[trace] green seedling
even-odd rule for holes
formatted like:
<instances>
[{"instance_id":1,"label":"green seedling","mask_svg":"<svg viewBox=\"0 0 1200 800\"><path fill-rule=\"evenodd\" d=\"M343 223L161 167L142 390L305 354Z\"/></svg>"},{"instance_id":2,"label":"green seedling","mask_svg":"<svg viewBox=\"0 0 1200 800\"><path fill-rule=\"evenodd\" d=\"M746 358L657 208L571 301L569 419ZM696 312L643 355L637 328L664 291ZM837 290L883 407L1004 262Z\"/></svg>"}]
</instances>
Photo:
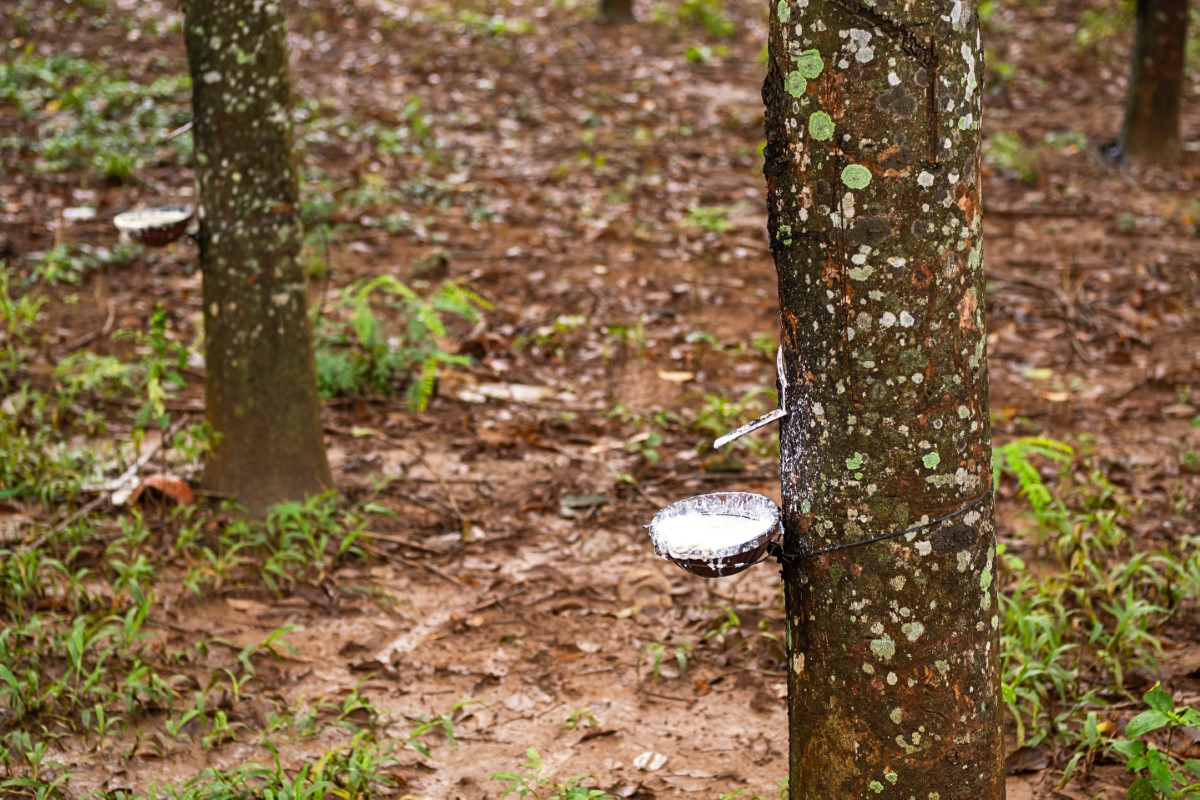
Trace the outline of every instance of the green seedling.
<instances>
[{"instance_id":1,"label":"green seedling","mask_svg":"<svg viewBox=\"0 0 1200 800\"><path fill-rule=\"evenodd\" d=\"M1125 729L1126 739L1113 742L1112 749L1126 758L1128 770L1138 776L1128 790L1127 797L1131 800L1193 800L1200 797L1200 759L1182 759L1172 752L1172 743L1177 733L1184 729L1200 729L1200 710L1190 707L1175 707L1171 697L1159 683L1144 694L1143 700L1149 708L1131 719ZM1162 750L1148 735L1160 732L1165 733Z\"/></svg>"},{"instance_id":2,"label":"green seedling","mask_svg":"<svg viewBox=\"0 0 1200 800\"><path fill-rule=\"evenodd\" d=\"M659 448L664 442L662 434L657 431L652 430L635 435L625 442L624 448L627 452L636 453L651 467L659 465Z\"/></svg>"},{"instance_id":3,"label":"green seedling","mask_svg":"<svg viewBox=\"0 0 1200 800\"><path fill-rule=\"evenodd\" d=\"M545 764L536 748L531 747L526 750L527 761L522 765L523 772L498 772L492 775L491 780L504 783L504 788L499 797L503 798L514 795L521 800L603 800L609 797L604 791L584 785L590 776L576 776L562 783L556 783L542 776Z\"/></svg>"},{"instance_id":4,"label":"green seedling","mask_svg":"<svg viewBox=\"0 0 1200 800\"><path fill-rule=\"evenodd\" d=\"M715 637L723 637L731 631L737 629L742 623L733 606L727 603L722 603L709 610L716 610L720 612L710 624L702 639L707 641Z\"/></svg>"},{"instance_id":5,"label":"green seedling","mask_svg":"<svg viewBox=\"0 0 1200 800\"><path fill-rule=\"evenodd\" d=\"M737 27L729 17L723 0L683 0L678 5L666 4L656 4L652 10L652 18L657 22L675 26L700 25L711 36L720 38L731 35Z\"/></svg>"},{"instance_id":6,"label":"green seedling","mask_svg":"<svg viewBox=\"0 0 1200 800\"><path fill-rule=\"evenodd\" d=\"M728 217L733 207L727 206L716 206L708 207L690 206L687 215L682 225L687 228L695 228L718 234L726 232L732 227Z\"/></svg>"},{"instance_id":7,"label":"green seedling","mask_svg":"<svg viewBox=\"0 0 1200 800\"><path fill-rule=\"evenodd\" d=\"M638 657L635 667L636 672L641 675L643 659L647 659L650 663L650 676L652 680L660 680L663 662L667 650L666 646L659 642L650 642L645 644ZM686 642L673 649L673 655L679 673L678 681L685 682L689 656L691 652L691 645Z\"/></svg>"},{"instance_id":8,"label":"green seedling","mask_svg":"<svg viewBox=\"0 0 1200 800\"><path fill-rule=\"evenodd\" d=\"M1089 711L1086 715L1074 743L1075 751L1064 769L1058 787L1059 792L1069 783L1077 771L1081 771L1084 776L1089 775L1096 756L1102 753L1104 749L1110 745L1112 741L1105 735L1113 727L1111 723L1101 720L1097 712ZM1064 735L1063 739L1067 740L1072 737Z\"/></svg>"},{"instance_id":9,"label":"green seedling","mask_svg":"<svg viewBox=\"0 0 1200 800\"><path fill-rule=\"evenodd\" d=\"M361 686L356 686L343 702L339 709L337 718L338 722L351 728L359 727L358 719L364 719L368 727L374 726L378 721L381 715L380 710L372 703L370 699L360 693Z\"/></svg>"},{"instance_id":10,"label":"green seedling","mask_svg":"<svg viewBox=\"0 0 1200 800\"><path fill-rule=\"evenodd\" d=\"M440 730L444 736L451 750L456 749L457 744L455 736L454 717L455 713L470 705L483 705L480 700L463 700L454 704L449 712L437 715L427 721L422 717L414 718L418 725L408 734L405 744L426 758L432 758L428 747L420 740L424 735L432 731Z\"/></svg>"},{"instance_id":11,"label":"green seedling","mask_svg":"<svg viewBox=\"0 0 1200 800\"><path fill-rule=\"evenodd\" d=\"M573 712L567 716L564 722L564 727L568 730L572 731L594 727L597 725L597 720L588 707L586 706Z\"/></svg>"}]
</instances>

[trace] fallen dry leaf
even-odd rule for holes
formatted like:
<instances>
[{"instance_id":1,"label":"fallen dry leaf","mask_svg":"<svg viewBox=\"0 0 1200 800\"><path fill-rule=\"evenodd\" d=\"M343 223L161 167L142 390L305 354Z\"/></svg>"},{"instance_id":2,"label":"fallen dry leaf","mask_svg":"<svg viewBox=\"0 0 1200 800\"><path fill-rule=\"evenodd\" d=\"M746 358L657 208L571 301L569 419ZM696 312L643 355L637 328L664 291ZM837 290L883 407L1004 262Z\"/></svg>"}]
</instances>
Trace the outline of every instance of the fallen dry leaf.
<instances>
[{"instance_id":1,"label":"fallen dry leaf","mask_svg":"<svg viewBox=\"0 0 1200 800\"><path fill-rule=\"evenodd\" d=\"M690 371L675 371L671 370L657 369L656 374L661 380L673 383L685 383L694 380L695 374Z\"/></svg>"},{"instance_id":2,"label":"fallen dry leaf","mask_svg":"<svg viewBox=\"0 0 1200 800\"><path fill-rule=\"evenodd\" d=\"M162 473L149 476L141 480L130 497L130 503L147 507L158 507L168 505L171 500L175 506L195 505L195 495L184 480L171 474Z\"/></svg>"}]
</instances>

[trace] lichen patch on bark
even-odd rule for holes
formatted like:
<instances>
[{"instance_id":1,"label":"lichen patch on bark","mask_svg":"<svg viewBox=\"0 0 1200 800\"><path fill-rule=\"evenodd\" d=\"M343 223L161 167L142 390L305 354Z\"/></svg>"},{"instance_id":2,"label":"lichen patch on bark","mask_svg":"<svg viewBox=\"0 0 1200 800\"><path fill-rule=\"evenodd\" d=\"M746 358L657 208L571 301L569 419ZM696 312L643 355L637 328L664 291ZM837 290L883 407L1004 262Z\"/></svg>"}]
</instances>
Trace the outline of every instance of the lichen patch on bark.
<instances>
[{"instance_id":1,"label":"lichen patch on bark","mask_svg":"<svg viewBox=\"0 0 1200 800\"><path fill-rule=\"evenodd\" d=\"M990 442L983 316L983 261L978 182L981 57L973 2L814 2L789 8L789 23L772 20L765 85L769 230L778 273L789 416L782 427L781 454L785 547L790 552L857 541L939 517L978 499L990 484ZM990 501L915 537L849 549L785 568L789 629L804 675L789 679L793 798L868 797L899 787L909 794L962 798L998 798L1003 790L992 557L993 533ZM786 82L802 52L820 53L825 67L797 99ZM859 732L850 748L842 724L818 723L833 692ZM896 708L907 723L899 736L890 715ZM943 718L938 707L947 703L955 713Z\"/></svg>"}]
</instances>

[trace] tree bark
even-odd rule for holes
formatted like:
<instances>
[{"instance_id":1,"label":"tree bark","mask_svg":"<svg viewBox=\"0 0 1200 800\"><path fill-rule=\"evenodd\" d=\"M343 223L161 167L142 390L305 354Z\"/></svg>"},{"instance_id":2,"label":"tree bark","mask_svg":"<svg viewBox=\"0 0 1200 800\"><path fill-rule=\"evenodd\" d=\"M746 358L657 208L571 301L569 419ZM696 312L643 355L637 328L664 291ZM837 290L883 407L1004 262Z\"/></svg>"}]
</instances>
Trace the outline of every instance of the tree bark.
<instances>
[{"instance_id":1,"label":"tree bark","mask_svg":"<svg viewBox=\"0 0 1200 800\"><path fill-rule=\"evenodd\" d=\"M304 271L298 260L302 237L290 115L290 94L283 4L277 0L184 0L185 36L193 88L193 129L200 214L200 258L203 275L204 324L207 346L207 418L219 438L207 460L204 483L209 490L234 497L252 513L260 514L272 503L300 499L333 486L324 448Z\"/></svg>"},{"instance_id":2,"label":"tree bark","mask_svg":"<svg viewBox=\"0 0 1200 800\"><path fill-rule=\"evenodd\" d=\"M979 160L982 63L976 8L971 0L772 0L768 72L765 84L769 234L779 282L785 407L781 446L787 632L790 797L805 800L868 798L991 800L1005 795L985 331ZM950 519L914 534L810 557L803 554L907 529L949 514Z\"/></svg>"},{"instance_id":3,"label":"tree bark","mask_svg":"<svg viewBox=\"0 0 1200 800\"><path fill-rule=\"evenodd\" d=\"M600 0L600 19L606 23L629 23L634 21L633 0Z\"/></svg>"},{"instance_id":4,"label":"tree bark","mask_svg":"<svg viewBox=\"0 0 1200 800\"><path fill-rule=\"evenodd\" d=\"M1138 0L1135 42L1121 144L1122 159L1143 165L1171 165L1179 162L1182 156L1181 111L1188 16L1188 0Z\"/></svg>"}]
</instances>

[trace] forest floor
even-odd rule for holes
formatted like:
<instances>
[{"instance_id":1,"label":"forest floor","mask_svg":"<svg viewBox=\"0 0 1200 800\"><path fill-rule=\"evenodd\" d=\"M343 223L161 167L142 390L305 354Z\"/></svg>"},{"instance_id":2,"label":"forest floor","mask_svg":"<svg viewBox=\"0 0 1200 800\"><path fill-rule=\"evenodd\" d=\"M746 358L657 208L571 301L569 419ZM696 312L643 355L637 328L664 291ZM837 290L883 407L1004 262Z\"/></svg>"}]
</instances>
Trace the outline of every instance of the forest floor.
<instances>
[{"instance_id":1,"label":"forest floor","mask_svg":"<svg viewBox=\"0 0 1200 800\"><path fill-rule=\"evenodd\" d=\"M361 760L378 796L496 799L535 747L544 763L539 797L569 796L572 776L615 797L775 797L788 766L780 591L770 564L719 581L692 577L653 555L643 527L663 505L696 493L740 489L779 498L776 446L764 432L719 457L710 440L765 411L773 402L777 307L761 176L763 3L703 1L643 6L636 26L600 26L588 1L472 3L300 0L288 4L312 291L326 404L323 422L340 501L289 509L265 529L247 527L210 497L195 511L133 510L100 486L147 453L143 472L172 472L199 490L203 376L197 249L186 240L157 251L120 243L111 216L130 207L194 201L189 137L163 138L190 117L178 4L112 0L12 0L0 21L0 264L5 264L5 471L0 484L0 550L5 576L2 777L59 783L59 796L131 797L153 785L202 796L251 796L268 772L295 777L304 763ZM1200 560L1195 559L1200 509L1200 68L1190 71L1184 101L1187 162L1176 170L1130 170L1099 155L1121 124L1131 21L1100 1L1046 3L986 3L985 224L994 440L1039 468L1053 499L1035 515L1008 471L999 488L999 536L1008 553L1003 590L1034 604L1006 620L1011 798L1121 798L1133 777L1109 746L1160 679L1179 705L1200 705ZM445 311L445 335L411 326L414 303L364 280L387 274L428 296L449 280L491 303L476 322ZM443 368L426 410L410 411L399 344L471 356L470 365ZM1181 731L1170 745L1178 758L1200 758L1200 732ZM359 339L350 319L377 321L394 347ZM1039 620L1060 650L1022 640L1022 621ZM18 337L18 299L46 298ZM130 625L130 609L146 611L128 642L107 621ZM31 546L50 548L32 574L22 567ZM135 665L159 679L129 689ZM146 405L150 388L166 390L164 406ZM75 469L51 492L44 475Z\"/></svg>"}]
</instances>

